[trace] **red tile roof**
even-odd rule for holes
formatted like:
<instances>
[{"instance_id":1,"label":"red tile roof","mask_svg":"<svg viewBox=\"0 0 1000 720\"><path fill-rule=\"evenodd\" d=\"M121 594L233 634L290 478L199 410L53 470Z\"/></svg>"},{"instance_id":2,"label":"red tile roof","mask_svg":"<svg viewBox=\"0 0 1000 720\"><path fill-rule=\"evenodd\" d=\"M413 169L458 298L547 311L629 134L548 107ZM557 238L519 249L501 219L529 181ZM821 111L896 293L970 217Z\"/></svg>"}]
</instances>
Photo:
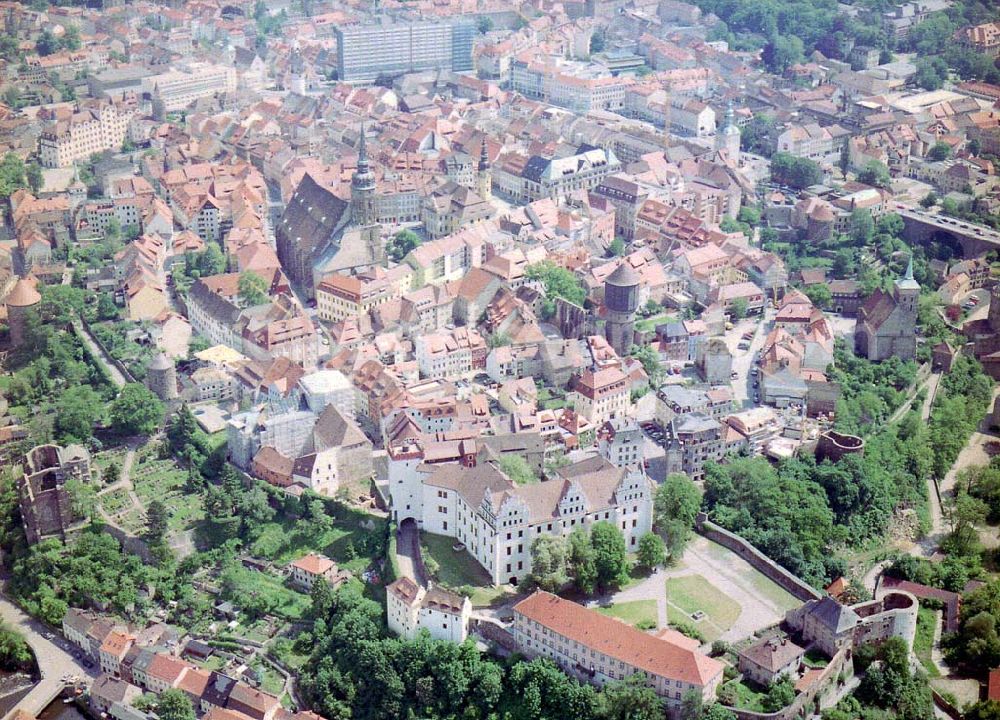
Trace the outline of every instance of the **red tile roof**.
<instances>
[{"instance_id":1,"label":"red tile roof","mask_svg":"<svg viewBox=\"0 0 1000 720\"><path fill-rule=\"evenodd\" d=\"M697 686L705 686L724 671L724 664L695 651L645 633L612 618L546 592L539 591L515 605L514 611L567 638L653 675L682 681Z\"/></svg>"}]
</instances>

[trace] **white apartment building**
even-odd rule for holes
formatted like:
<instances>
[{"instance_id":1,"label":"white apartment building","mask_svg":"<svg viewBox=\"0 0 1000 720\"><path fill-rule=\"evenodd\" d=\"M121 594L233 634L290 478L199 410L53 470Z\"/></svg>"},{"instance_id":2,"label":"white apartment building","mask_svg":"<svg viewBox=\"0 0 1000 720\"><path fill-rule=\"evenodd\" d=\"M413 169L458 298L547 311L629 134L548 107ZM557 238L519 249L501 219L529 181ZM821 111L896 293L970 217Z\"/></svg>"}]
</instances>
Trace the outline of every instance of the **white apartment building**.
<instances>
[{"instance_id":1,"label":"white apartment building","mask_svg":"<svg viewBox=\"0 0 1000 720\"><path fill-rule=\"evenodd\" d=\"M155 104L160 103L164 112L173 112L187 107L199 99L221 93L233 93L237 87L237 74L234 67L200 62L193 62L177 69L143 79L143 92L151 98Z\"/></svg>"},{"instance_id":2,"label":"white apartment building","mask_svg":"<svg viewBox=\"0 0 1000 720\"><path fill-rule=\"evenodd\" d=\"M415 355L421 375L428 378L443 378L447 379L460 378L478 368L485 367L487 344L479 332L472 328L459 327L452 330L444 330L418 336L415 343Z\"/></svg>"},{"instance_id":3,"label":"white apartment building","mask_svg":"<svg viewBox=\"0 0 1000 720\"><path fill-rule=\"evenodd\" d=\"M425 531L454 538L465 545L466 549L489 574L494 584L516 584L531 572L530 544L540 534L567 535L578 527L587 527L597 521L609 521L622 531L628 548L634 552L641 536L652 529L653 484L640 467L617 468L598 455L560 469L554 479L532 485L516 485L491 463L470 466L455 464L439 465L392 463L390 467L390 488L394 519L399 523L414 522Z\"/></svg>"},{"instance_id":4,"label":"white apartment building","mask_svg":"<svg viewBox=\"0 0 1000 720\"><path fill-rule=\"evenodd\" d=\"M469 598L435 587L425 589L406 577L401 577L387 587L387 622L389 629L401 637L412 641L423 628L427 630L432 638L460 644L467 638L472 606Z\"/></svg>"},{"instance_id":5,"label":"white apartment building","mask_svg":"<svg viewBox=\"0 0 1000 720\"><path fill-rule=\"evenodd\" d=\"M39 152L42 165L49 168L67 167L80 159L89 158L92 154L108 150L119 150L123 144L130 121L136 110L124 104L110 101L99 101L83 107L78 106L69 118L57 120L46 128L39 137Z\"/></svg>"}]
</instances>

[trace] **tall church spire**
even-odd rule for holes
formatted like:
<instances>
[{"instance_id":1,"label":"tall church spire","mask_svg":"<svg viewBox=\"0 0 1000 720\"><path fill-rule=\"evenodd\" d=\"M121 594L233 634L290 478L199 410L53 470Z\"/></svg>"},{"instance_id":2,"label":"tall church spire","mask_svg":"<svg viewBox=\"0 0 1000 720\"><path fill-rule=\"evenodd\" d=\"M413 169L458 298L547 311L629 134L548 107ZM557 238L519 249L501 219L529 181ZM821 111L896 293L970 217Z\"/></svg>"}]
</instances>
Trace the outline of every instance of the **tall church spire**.
<instances>
[{"instance_id":1,"label":"tall church spire","mask_svg":"<svg viewBox=\"0 0 1000 720\"><path fill-rule=\"evenodd\" d=\"M911 252L906 270L904 280L914 281L913 268L913 256Z\"/></svg>"},{"instance_id":2,"label":"tall church spire","mask_svg":"<svg viewBox=\"0 0 1000 720\"><path fill-rule=\"evenodd\" d=\"M376 186L375 175L372 171L367 152L366 135L364 125L362 125L358 151L357 169L352 176L351 188L352 204L352 221L357 225L363 226L375 224L376 220L375 205L375 194Z\"/></svg>"}]
</instances>

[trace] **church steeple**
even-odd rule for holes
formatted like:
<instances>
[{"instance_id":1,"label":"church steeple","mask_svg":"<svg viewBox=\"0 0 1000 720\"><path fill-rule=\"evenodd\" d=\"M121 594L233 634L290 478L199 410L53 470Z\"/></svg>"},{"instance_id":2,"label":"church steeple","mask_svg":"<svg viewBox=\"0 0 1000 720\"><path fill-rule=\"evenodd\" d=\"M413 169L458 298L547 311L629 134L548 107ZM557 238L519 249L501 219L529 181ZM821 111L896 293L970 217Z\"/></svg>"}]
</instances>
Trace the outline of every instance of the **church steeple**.
<instances>
[{"instance_id":1,"label":"church steeple","mask_svg":"<svg viewBox=\"0 0 1000 720\"><path fill-rule=\"evenodd\" d=\"M365 127L362 123L360 134L358 153L357 169L352 176L351 188L352 202L352 217L354 224L363 226L375 224L376 220L375 205L376 180L368 158Z\"/></svg>"}]
</instances>

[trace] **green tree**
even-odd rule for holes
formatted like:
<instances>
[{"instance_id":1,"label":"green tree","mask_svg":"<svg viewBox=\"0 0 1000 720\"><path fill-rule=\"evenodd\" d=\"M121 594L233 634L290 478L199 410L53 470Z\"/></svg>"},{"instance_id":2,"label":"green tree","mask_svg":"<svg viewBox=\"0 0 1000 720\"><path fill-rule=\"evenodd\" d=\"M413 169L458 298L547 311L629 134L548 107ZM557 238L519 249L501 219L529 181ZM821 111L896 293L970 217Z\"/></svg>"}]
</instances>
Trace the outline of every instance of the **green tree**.
<instances>
[{"instance_id":1,"label":"green tree","mask_svg":"<svg viewBox=\"0 0 1000 720\"><path fill-rule=\"evenodd\" d=\"M591 37L589 49L590 53L594 54L602 52L605 48L605 39L603 34L599 32L595 32Z\"/></svg>"},{"instance_id":2,"label":"green tree","mask_svg":"<svg viewBox=\"0 0 1000 720\"><path fill-rule=\"evenodd\" d=\"M610 522L600 521L591 525L590 534L598 586L604 589L622 586L628 580L629 566L625 539L620 529Z\"/></svg>"},{"instance_id":3,"label":"green tree","mask_svg":"<svg viewBox=\"0 0 1000 720\"><path fill-rule=\"evenodd\" d=\"M644 673L636 673L623 680L612 682L606 686L603 695L605 712L601 716L607 720L663 720L664 716L663 702L649 685Z\"/></svg>"},{"instance_id":4,"label":"green tree","mask_svg":"<svg viewBox=\"0 0 1000 720\"><path fill-rule=\"evenodd\" d=\"M484 35L492 30L494 26L493 20L488 16L480 16L477 21L477 29L479 33Z\"/></svg>"},{"instance_id":5,"label":"green tree","mask_svg":"<svg viewBox=\"0 0 1000 720\"><path fill-rule=\"evenodd\" d=\"M148 388L138 383L130 383L123 388L109 407L109 418L115 431L124 435L152 434L163 418L164 407L161 401Z\"/></svg>"},{"instance_id":6,"label":"green tree","mask_svg":"<svg viewBox=\"0 0 1000 720\"><path fill-rule=\"evenodd\" d=\"M538 477L524 458L520 455L508 454L500 456L499 465L499 469L513 481L516 485L526 485L538 483Z\"/></svg>"},{"instance_id":7,"label":"green tree","mask_svg":"<svg viewBox=\"0 0 1000 720\"><path fill-rule=\"evenodd\" d=\"M114 320L119 318L119 310L110 293L104 292L98 296L97 311L98 318L102 320Z\"/></svg>"},{"instance_id":8,"label":"green tree","mask_svg":"<svg viewBox=\"0 0 1000 720\"><path fill-rule=\"evenodd\" d=\"M616 257L623 256L626 252L626 247L624 242L621 238L616 236L609 245L608 250L610 254Z\"/></svg>"},{"instance_id":9,"label":"green tree","mask_svg":"<svg viewBox=\"0 0 1000 720\"><path fill-rule=\"evenodd\" d=\"M147 523L147 535L154 543L162 542L168 530L169 516L169 511L165 504L159 499L155 499L149 503L146 509Z\"/></svg>"},{"instance_id":10,"label":"green tree","mask_svg":"<svg viewBox=\"0 0 1000 720\"><path fill-rule=\"evenodd\" d=\"M829 308L832 304L832 294L827 285L824 283L807 286L804 290L804 293L808 298L816 307L825 308Z\"/></svg>"},{"instance_id":11,"label":"green tree","mask_svg":"<svg viewBox=\"0 0 1000 720\"><path fill-rule=\"evenodd\" d=\"M730 311L732 316L736 319L742 319L746 317L748 312L748 304L745 298L740 297L734 299L730 305Z\"/></svg>"},{"instance_id":12,"label":"green tree","mask_svg":"<svg viewBox=\"0 0 1000 720\"><path fill-rule=\"evenodd\" d=\"M858 173L857 178L859 182L875 187L886 189L891 185L891 176L886 165L876 160L870 160Z\"/></svg>"},{"instance_id":13,"label":"green tree","mask_svg":"<svg viewBox=\"0 0 1000 720\"><path fill-rule=\"evenodd\" d=\"M240 274L238 281L238 294L240 299L244 306L249 307L265 304L268 300L268 285L266 280L260 275L253 271L245 271Z\"/></svg>"},{"instance_id":14,"label":"green tree","mask_svg":"<svg viewBox=\"0 0 1000 720\"><path fill-rule=\"evenodd\" d=\"M550 261L545 261L528 267L525 274L528 279L541 281L545 289L546 301L541 312L544 318L551 317L555 311L554 301L558 298L562 298L577 305L583 306L586 296L586 291L577 276L565 268L556 265Z\"/></svg>"},{"instance_id":15,"label":"green tree","mask_svg":"<svg viewBox=\"0 0 1000 720\"><path fill-rule=\"evenodd\" d=\"M650 385L654 388L659 387L664 377L664 370L657 351L651 346L647 345L632 345L629 352L631 356L639 360L642 365L644 370L649 378Z\"/></svg>"},{"instance_id":16,"label":"green tree","mask_svg":"<svg viewBox=\"0 0 1000 720\"><path fill-rule=\"evenodd\" d=\"M590 537L585 529L581 527L572 531L569 537L569 566L572 570L574 583L578 590L585 595L593 594L596 588L598 579L593 547L591 543Z\"/></svg>"},{"instance_id":17,"label":"green tree","mask_svg":"<svg viewBox=\"0 0 1000 720\"><path fill-rule=\"evenodd\" d=\"M764 47L761 56L766 68L771 72L779 75L784 73L790 66L801 62L804 58L804 48L802 40L794 35L782 36L775 35Z\"/></svg>"},{"instance_id":18,"label":"green tree","mask_svg":"<svg viewBox=\"0 0 1000 720\"><path fill-rule=\"evenodd\" d=\"M795 690L792 682L787 676L780 679L769 686L766 694L762 702L762 706L765 712L775 712L790 705L793 701L795 696Z\"/></svg>"},{"instance_id":19,"label":"green tree","mask_svg":"<svg viewBox=\"0 0 1000 720\"><path fill-rule=\"evenodd\" d=\"M34 663L34 656L29 645L21 634L6 623L0 623L0 668L7 672L26 671L31 670Z\"/></svg>"},{"instance_id":20,"label":"green tree","mask_svg":"<svg viewBox=\"0 0 1000 720\"><path fill-rule=\"evenodd\" d=\"M43 57L53 54L59 50L59 41L50 30L46 27L35 41L35 50L38 55Z\"/></svg>"},{"instance_id":21,"label":"green tree","mask_svg":"<svg viewBox=\"0 0 1000 720\"><path fill-rule=\"evenodd\" d=\"M662 538L653 532L650 532L643 535L640 539L638 547L637 558L639 565L651 570L663 564L667 558L666 546Z\"/></svg>"},{"instance_id":22,"label":"green tree","mask_svg":"<svg viewBox=\"0 0 1000 720\"><path fill-rule=\"evenodd\" d=\"M224 272L226 267L226 260L221 250L217 244L213 242L209 242L204 250L199 255L197 259L197 269L202 277L206 277L220 274Z\"/></svg>"},{"instance_id":23,"label":"green tree","mask_svg":"<svg viewBox=\"0 0 1000 720\"><path fill-rule=\"evenodd\" d=\"M992 700L980 701L968 707L964 714L964 720L1000 720L1000 701Z\"/></svg>"},{"instance_id":24,"label":"green tree","mask_svg":"<svg viewBox=\"0 0 1000 720\"><path fill-rule=\"evenodd\" d=\"M557 592L569 582L568 563L568 549L565 539L559 536L549 535L540 535L533 540L530 549L532 560L531 581L543 590L550 592Z\"/></svg>"},{"instance_id":25,"label":"green tree","mask_svg":"<svg viewBox=\"0 0 1000 720\"><path fill-rule=\"evenodd\" d=\"M92 518L96 507L96 487L91 483L79 480L74 478L66 481L66 489L70 499L71 508L74 516L78 518L87 519Z\"/></svg>"},{"instance_id":26,"label":"green tree","mask_svg":"<svg viewBox=\"0 0 1000 720\"><path fill-rule=\"evenodd\" d=\"M0 162L0 199L6 199L17 190L29 187L28 183L25 166L20 157L9 151Z\"/></svg>"},{"instance_id":27,"label":"green tree","mask_svg":"<svg viewBox=\"0 0 1000 720\"><path fill-rule=\"evenodd\" d=\"M787 153L780 152L774 154L771 159L771 176L774 181L798 189L802 189L822 182L823 174L818 164L811 160L794 156Z\"/></svg>"},{"instance_id":28,"label":"green tree","mask_svg":"<svg viewBox=\"0 0 1000 720\"><path fill-rule=\"evenodd\" d=\"M874 236L875 224L870 212L862 209L855 209L851 214L851 239L853 243L859 246L864 246L870 243Z\"/></svg>"},{"instance_id":29,"label":"green tree","mask_svg":"<svg viewBox=\"0 0 1000 720\"><path fill-rule=\"evenodd\" d=\"M54 428L56 439L61 444L84 443L92 437L93 427L101 415L102 402L100 396L88 385L69 387L61 396L57 407Z\"/></svg>"},{"instance_id":30,"label":"green tree","mask_svg":"<svg viewBox=\"0 0 1000 720\"><path fill-rule=\"evenodd\" d=\"M44 180L41 168L36 162L30 162L25 167L25 178L32 192L37 194L43 188Z\"/></svg>"},{"instance_id":31,"label":"green tree","mask_svg":"<svg viewBox=\"0 0 1000 720\"><path fill-rule=\"evenodd\" d=\"M916 71L913 78L916 85L926 90L937 90L942 87L948 76L948 67L946 62L940 57L920 57L915 61Z\"/></svg>"},{"instance_id":32,"label":"green tree","mask_svg":"<svg viewBox=\"0 0 1000 720\"><path fill-rule=\"evenodd\" d=\"M951 156L952 150L951 146L944 142L938 141L931 148L928 153L928 156L933 160L938 161L942 161L947 159Z\"/></svg>"},{"instance_id":33,"label":"green tree","mask_svg":"<svg viewBox=\"0 0 1000 720\"><path fill-rule=\"evenodd\" d=\"M694 482L685 474L674 473L667 476L663 484L658 487L654 499L654 528L665 540L671 559L678 559L683 553L684 548L690 536L701 502L701 494Z\"/></svg>"},{"instance_id":34,"label":"green tree","mask_svg":"<svg viewBox=\"0 0 1000 720\"><path fill-rule=\"evenodd\" d=\"M716 702L708 705L703 709L701 720L736 720L736 715L731 711L720 703Z\"/></svg>"},{"instance_id":35,"label":"green tree","mask_svg":"<svg viewBox=\"0 0 1000 720\"><path fill-rule=\"evenodd\" d=\"M184 691L174 688L169 688L159 694L156 704L156 714L160 720L196 720L195 712L191 701Z\"/></svg>"},{"instance_id":36,"label":"green tree","mask_svg":"<svg viewBox=\"0 0 1000 720\"><path fill-rule=\"evenodd\" d=\"M389 258L394 262L401 262L404 257L421 244L421 239L416 233L408 229L402 229L387 243L387 253Z\"/></svg>"}]
</instances>

